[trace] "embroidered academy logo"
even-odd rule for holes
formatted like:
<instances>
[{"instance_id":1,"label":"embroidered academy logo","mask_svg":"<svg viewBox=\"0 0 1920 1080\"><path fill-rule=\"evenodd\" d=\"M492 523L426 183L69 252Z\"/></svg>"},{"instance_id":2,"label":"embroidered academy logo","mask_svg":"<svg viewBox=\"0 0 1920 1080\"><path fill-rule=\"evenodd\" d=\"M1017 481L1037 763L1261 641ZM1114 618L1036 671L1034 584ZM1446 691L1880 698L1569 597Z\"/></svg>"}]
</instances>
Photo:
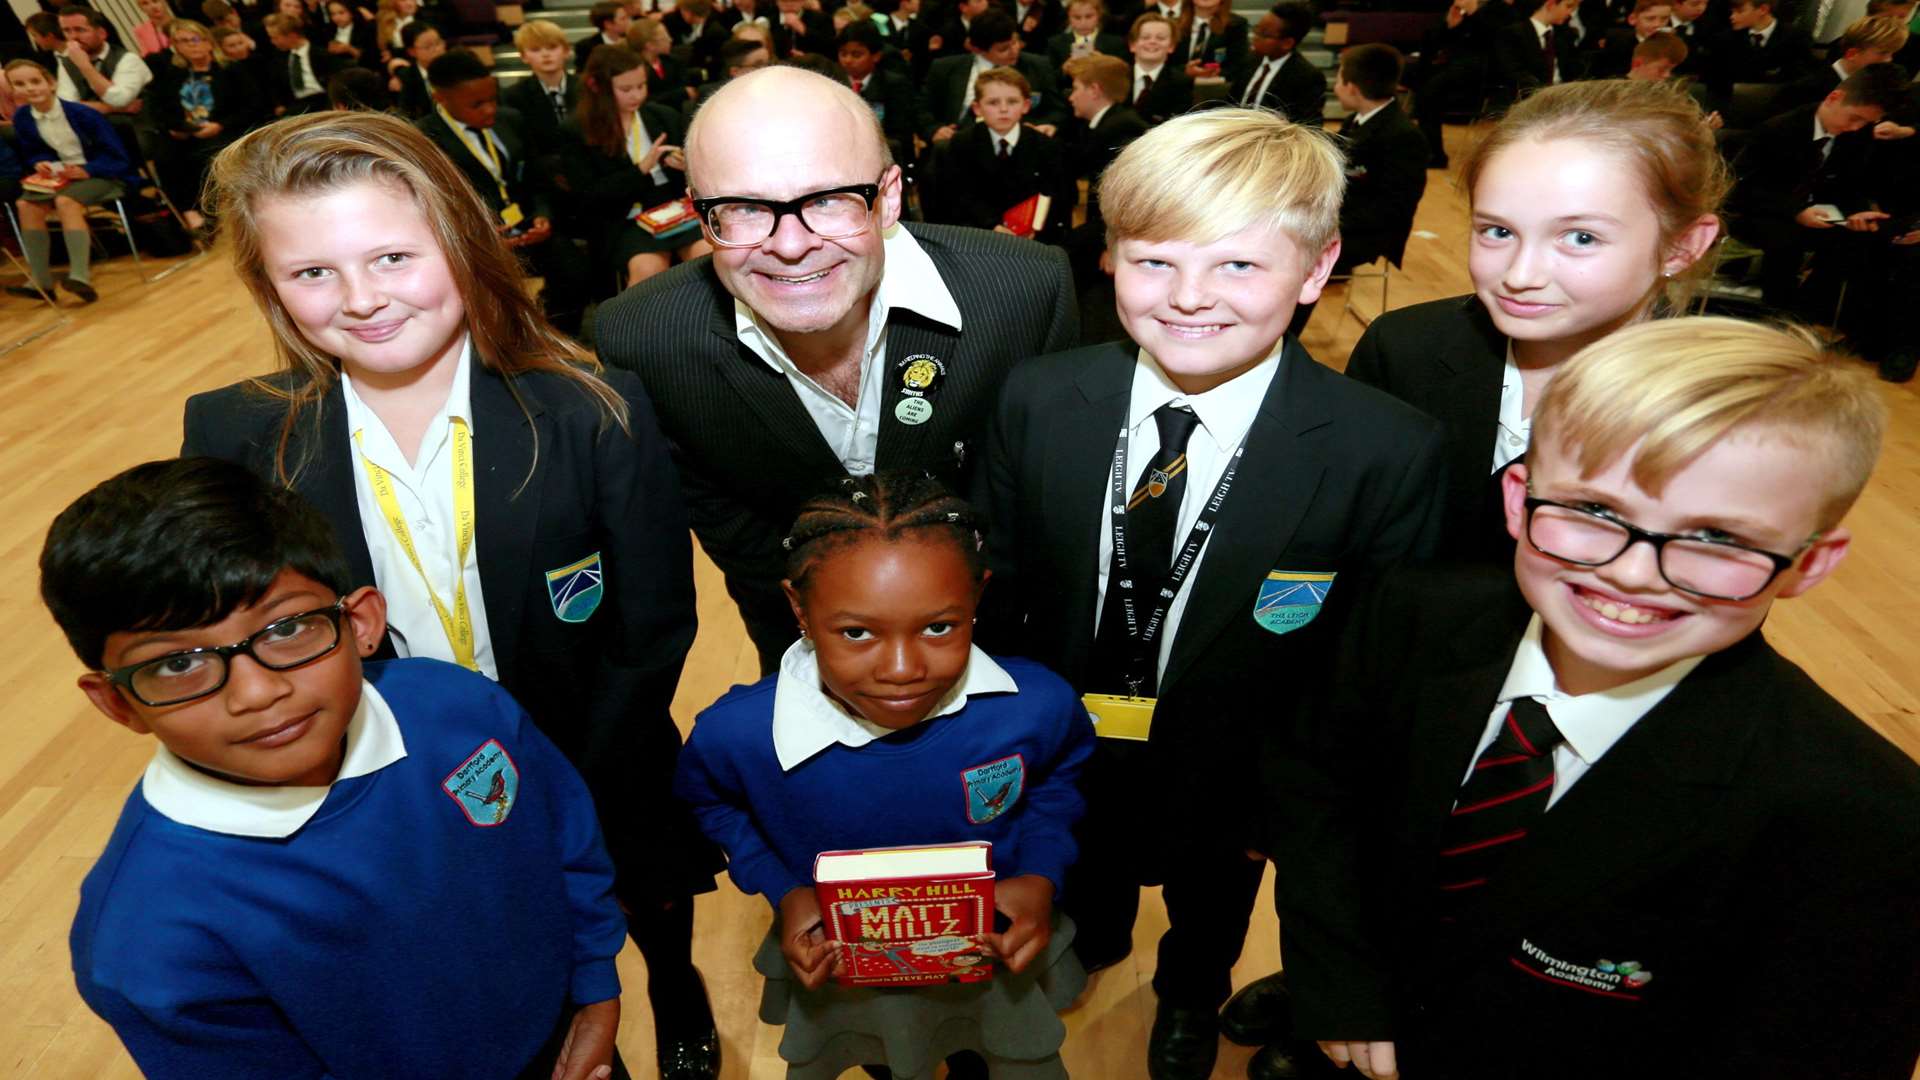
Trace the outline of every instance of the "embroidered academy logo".
<instances>
[{"instance_id":1,"label":"embroidered academy logo","mask_svg":"<svg viewBox=\"0 0 1920 1080\"><path fill-rule=\"evenodd\" d=\"M519 774L509 755L497 740L491 738L477 749L442 782L443 790L461 809L471 824L481 827L497 826L506 820L517 797Z\"/></svg>"},{"instance_id":2,"label":"embroidered academy logo","mask_svg":"<svg viewBox=\"0 0 1920 1080\"><path fill-rule=\"evenodd\" d=\"M1528 939L1522 938L1520 953L1509 959L1513 967L1536 978L1612 999L1637 1002L1643 1000L1640 992L1653 980L1653 974L1637 961L1614 961L1602 958L1591 965L1580 965L1552 956Z\"/></svg>"},{"instance_id":3,"label":"embroidered academy logo","mask_svg":"<svg viewBox=\"0 0 1920 1080\"><path fill-rule=\"evenodd\" d=\"M557 617L566 623L584 623L597 609L604 595L604 574L600 552L595 553L572 564L544 573L552 607Z\"/></svg>"},{"instance_id":4,"label":"embroidered academy logo","mask_svg":"<svg viewBox=\"0 0 1920 1080\"><path fill-rule=\"evenodd\" d=\"M1024 758L1017 754L966 769L962 773L968 822L976 825L988 823L1007 811L1018 802L1024 786Z\"/></svg>"},{"instance_id":5,"label":"embroidered academy logo","mask_svg":"<svg viewBox=\"0 0 1920 1080\"><path fill-rule=\"evenodd\" d=\"M1257 624L1275 634L1285 634L1306 625L1318 615L1330 591L1337 574L1328 572L1272 570L1260 584L1253 612Z\"/></svg>"}]
</instances>

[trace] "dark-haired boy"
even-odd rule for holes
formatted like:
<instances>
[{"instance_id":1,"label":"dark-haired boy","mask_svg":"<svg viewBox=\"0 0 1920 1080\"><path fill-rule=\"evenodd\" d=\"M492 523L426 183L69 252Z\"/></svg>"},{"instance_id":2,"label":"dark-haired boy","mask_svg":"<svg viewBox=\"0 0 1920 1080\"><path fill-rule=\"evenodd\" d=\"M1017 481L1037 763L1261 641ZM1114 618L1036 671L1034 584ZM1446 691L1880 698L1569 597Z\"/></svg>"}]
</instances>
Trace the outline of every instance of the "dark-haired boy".
<instances>
[{"instance_id":1,"label":"dark-haired boy","mask_svg":"<svg viewBox=\"0 0 1920 1080\"><path fill-rule=\"evenodd\" d=\"M1870 475L1887 416L1879 391L1856 363L1803 335L1730 318L1642 322L1589 347L1560 368L1534 412L1531 450L1503 479L1506 526L1518 542L1509 571L1400 571L1361 598L1325 684L1335 699L1317 709L1377 839L1354 865L1343 916L1373 913L1383 933L1315 934L1317 941L1372 941L1371 954L1289 968L1301 1034L1382 1074L1380 1051L1390 1038L1405 1076L1431 1080L1602 1080L1634 1061L1658 1077L1908 1080L1920 1049L1920 928L1911 899L1920 889L1920 768L1774 650L1761 630L1775 602L1812 590L1839 566L1852 538L1843 518ZM1370 987L1363 973L1376 965L1389 976Z\"/></svg>"},{"instance_id":2,"label":"dark-haired boy","mask_svg":"<svg viewBox=\"0 0 1920 1080\"><path fill-rule=\"evenodd\" d=\"M1529 17L1509 22L1494 31L1490 87L1499 104L1507 104L1533 90L1579 79L1583 73L1583 59L1576 49L1578 38L1572 26L1568 25L1581 0L1518 0L1514 7L1531 10ZM1500 0L1490 0L1488 6L1496 6Z\"/></svg>"},{"instance_id":3,"label":"dark-haired boy","mask_svg":"<svg viewBox=\"0 0 1920 1080\"><path fill-rule=\"evenodd\" d=\"M683 116L689 124L700 107L730 80L740 75L768 66L773 58L764 43L752 38L734 38L721 47L718 53L717 64L719 69L717 78L700 86L694 97L682 106Z\"/></svg>"},{"instance_id":4,"label":"dark-haired boy","mask_svg":"<svg viewBox=\"0 0 1920 1080\"><path fill-rule=\"evenodd\" d=\"M942 143L973 122L974 83L980 73L996 67L1014 68L1024 76L1038 98L1027 121L1051 136L1069 116L1054 74L1044 59L1022 53L1022 44L1012 18L999 11L988 11L973 19L966 35L964 52L934 61L922 85L921 114L922 138L931 143Z\"/></svg>"},{"instance_id":5,"label":"dark-haired boy","mask_svg":"<svg viewBox=\"0 0 1920 1080\"><path fill-rule=\"evenodd\" d=\"M836 46L838 61L852 88L873 110L885 133L894 161L903 163L913 160L914 136L921 128L918 96L904 74L882 64L887 52L884 38L871 19L850 24L837 35Z\"/></svg>"},{"instance_id":6,"label":"dark-haired boy","mask_svg":"<svg viewBox=\"0 0 1920 1080\"><path fill-rule=\"evenodd\" d=\"M1292 121L1318 127L1322 122L1327 85L1320 71L1295 53L1314 25L1312 10L1304 3L1282 3L1271 8L1255 25L1250 32L1250 54L1246 69L1234 77L1229 100L1240 105L1276 109Z\"/></svg>"},{"instance_id":7,"label":"dark-haired boy","mask_svg":"<svg viewBox=\"0 0 1920 1080\"><path fill-rule=\"evenodd\" d=\"M1400 263L1426 183L1428 149L1423 136L1396 101L1403 62L1399 52L1390 45L1372 43L1343 50L1332 89L1338 101L1351 112L1339 129L1347 160L1347 186L1340 212L1341 251L1331 271L1338 276L1383 257L1396 266ZM1315 305L1303 302L1296 311L1291 329L1296 336L1303 332Z\"/></svg>"},{"instance_id":8,"label":"dark-haired boy","mask_svg":"<svg viewBox=\"0 0 1920 1080\"><path fill-rule=\"evenodd\" d=\"M385 633L385 599L371 586L345 591L351 574L326 519L297 495L270 487L239 465L195 457L140 465L96 486L55 519L41 556L41 596L88 671L78 685L99 712L160 744L83 888L70 942L80 995L110 1023L147 1076L277 1078L339 1076L624 1077L614 1050L620 988L613 961L627 935L592 802L580 776L507 694L486 678L422 658L363 664Z\"/></svg>"},{"instance_id":9,"label":"dark-haired boy","mask_svg":"<svg viewBox=\"0 0 1920 1080\"><path fill-rule=\"evenodd\" d=\"M551 323L565 333L578 334L589 286L579 270L585 264L568 240L554 232L550 180L529 169L531 146L519 111L499 105L500 90L492 72L471 52L457 49L432 62L427 74L436 108L416 124L458 167L496 217L496 227L534 273L544 279L541 301Z\"/></svg>"},{"instance_id":10,"label":"dark-haired boy","mask_svg":"<svg viewBox=\"0 0 1920 1080\"><path fill-rule=\"evenodd\" d=\"M589 20L595 32L574 45L574 68L576 72L584 72L592 52L602 44L615 45L625 45L627 32L631 25L631 18L624 4L616 0L597 0L589 10Z\"/></svg>"},{"instance_id":11,"label":"dark-haired boy","mask_svg":"<svg viewBox=\"0 0 1920 1080\"><path fill-rule=\"evenodd\" d=\"M1810 318L1831 314L1831 306L1811 304L1800 288L1801 265L1809 251L1816 254L1816 273L1833 272L1839 276L1859 267L1859 257L1875 242L1879 224L1890 216L1873 206L1872 128L1908 100L1906 74L1892 64L1874 64L1858 71L1820 101L1778 115L1755 130L1736 163L1737 182L1726 203L1731 233L1763 251L1760 273L1764 302L1784 314L1795 315L1798 303Z\"/></svg>"},{"instance_id":12,"label":"dark-haired boy","mask_svg":"<svg viewBox=\"0 0 1920 1080\"><path fill-rule=\"evenodd\" d=\"M1728 28L1711 41L1706 69L1707 78L1718 102L1725 102L1733 84L1754 82L1781 83L1792 81L1813 66L1811 38L1805 30L1779 17L1773 0L1735 0L1728 12Z\"/></svg>"}]
</instances>

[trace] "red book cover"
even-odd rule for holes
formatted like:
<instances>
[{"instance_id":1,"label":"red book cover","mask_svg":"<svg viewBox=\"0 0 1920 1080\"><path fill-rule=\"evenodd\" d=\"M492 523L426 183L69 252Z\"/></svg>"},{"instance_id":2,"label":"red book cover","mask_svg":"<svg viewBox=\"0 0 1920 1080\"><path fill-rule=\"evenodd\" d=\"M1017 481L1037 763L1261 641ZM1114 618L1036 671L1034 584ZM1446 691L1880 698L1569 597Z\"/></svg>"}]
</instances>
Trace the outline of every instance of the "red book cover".
<instances>
[{"instance_id":1,"label":"red book cover","mask_svg":"<svg viewBox=\"0 0 1920 1080\"><path fill-rule=\"evenodd\" d=\"M826 934L842 952L835 979L846 986L903 986L982 981L992 976L992 958L982 938L993 929L994 881L989 842L825 852L815 858L816 889Z\"/></svg>"},{"instance_id":2,"label":"red book cover","mask_svg":"<svg viewBox=\"0 0 1920 1080\"><path fill-rule=\"evenodd\" d=\"M636 204L629 216L647 233L656 237L673 235L697 227L700 221L689 198L682 198L648 209L642 209Z\"/></svg>"},{"instance_id":3,"label":"red book cover","mask_svg":"<svg viewBox=\"0 0 1920 1080\"><path fill-rule=\"evenodd\" d=\"M1002 224L1016 235L1030 237L1044 229L1051 206L1051 197L1044 194L1037 194L1018 204L1004 214Z\"/></svg>"},{"instance_id":4,"label":"red book cover","mask_svg":"<svg viewBox=\"0 0 1920 1080\"><path fill-rule=\"evenodd\" d=\"M26 189L41 192L56 192L69 185L70 181L64 177L51 177L43 174L35 173L24 177L21 182Z\"/></svg>"}]
</instances>

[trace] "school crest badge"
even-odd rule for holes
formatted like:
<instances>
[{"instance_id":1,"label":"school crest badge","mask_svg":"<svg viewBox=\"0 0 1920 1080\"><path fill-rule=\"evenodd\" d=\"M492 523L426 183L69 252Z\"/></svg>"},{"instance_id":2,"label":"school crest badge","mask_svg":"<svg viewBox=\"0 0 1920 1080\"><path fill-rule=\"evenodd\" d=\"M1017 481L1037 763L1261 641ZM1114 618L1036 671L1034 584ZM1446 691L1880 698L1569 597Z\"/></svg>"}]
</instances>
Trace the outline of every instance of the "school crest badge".
<instances>
[{"instance_id":1,"label":"school crest badge","mask_svg":"<svg viewBox=\"0 0 1920 1080\"><path fill-rule=\"evenodd\" d=\"M519 778L517 768L498 740L490 739L476 750L442 782L443 790L461 809L471 824L480 827L491 827L503 823L510 813L517 796Z\"/></svg>"},{"instance_id":2,"label":"school crest badge","mask_svg":"<svg viewBox=\"0 0 1920 1080\"><path fill-rule=\"evenodd\" d=\"M555 614L562 622L583 623L596 611L604 596L604 575L601 553L595 553L570 565L546 572L545 576L551 604Z\"/></svg>"},{"instance_id":3,"label":"school crest badge","mask_svg":"<svg viewBox=\"0 0 1920 1080\"><path fill-rule=\"evenodd\" d=\"M1165 470L1155 468L1150 471L1147 483L1147 491L1150 497L1157 499L1164 494L1171 479L1171 475Z\"/></svg>"},{"instance_id":4,"label":"school crest badge","mask_svg":"<svg viewBox=\"0 0 1920 1080\"><path fill-rule=\"evenodd\" d=\"M1336 572L1293 571L1273 570L1261 583L1253 611L1254 620L1263 628L1275 634L1286 634L1311 622L1320 612L1336 576Z\"/></svg>"},{"instance_id":5,"label":"school crest badge","mask_svg":"<svg viewBox=\"0 0 1920 1080\"><path fill-rule=\"evenodd\" d=\"M971 824L986 824L1004 813L1017 803L1024 789L1024 758L1018 754L962 770L962 776L965 795L967 819Z\"/></svg>"}]
</instances>

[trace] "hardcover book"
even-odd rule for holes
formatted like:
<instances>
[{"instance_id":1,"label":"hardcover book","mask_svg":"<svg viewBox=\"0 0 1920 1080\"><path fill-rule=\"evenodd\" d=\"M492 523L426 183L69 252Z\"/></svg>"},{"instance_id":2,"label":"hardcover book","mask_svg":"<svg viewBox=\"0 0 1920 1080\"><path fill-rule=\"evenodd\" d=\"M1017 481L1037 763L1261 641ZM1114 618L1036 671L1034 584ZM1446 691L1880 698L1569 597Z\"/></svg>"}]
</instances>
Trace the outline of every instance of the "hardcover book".
<instances>
[{"instance_id":1,"label":"hardcover book","mask_svg":"<svg viewBox=\"0 0 1920 1080\"><path fill-rule=\"evenodd\" d=\"M835 978L846 986L903 986L982 981L990 977L993 963L983 937L993 929L994 879L989 842L825 852L815 858L815 883L825 931L841 952Z\"/></svg>"},{"instance_id":2,"label":"hardcover book","mask_svg":"<svg viewBox=\"0 0 1920 1080\"><path fill-rule=\"evenodd\" d=\"M1049 195L1037 194L1016 205L1004 214L1002 224L1016 235L1029 238L1044 229L1047 223L1052 201Z\"/></svg>"},{"instance_id":3,"label":"hardcover book","mask_svg":"<svg viewBox=\"0 0 1920 1080\"><path fill-rule=\"evenodd\" d=\"M657 237L669 236L698 227L699 219L690 199L683 198L648 209L643 209L636 205L631 214L632 219L648 234Z\"/></svg>"}]
</instances>

